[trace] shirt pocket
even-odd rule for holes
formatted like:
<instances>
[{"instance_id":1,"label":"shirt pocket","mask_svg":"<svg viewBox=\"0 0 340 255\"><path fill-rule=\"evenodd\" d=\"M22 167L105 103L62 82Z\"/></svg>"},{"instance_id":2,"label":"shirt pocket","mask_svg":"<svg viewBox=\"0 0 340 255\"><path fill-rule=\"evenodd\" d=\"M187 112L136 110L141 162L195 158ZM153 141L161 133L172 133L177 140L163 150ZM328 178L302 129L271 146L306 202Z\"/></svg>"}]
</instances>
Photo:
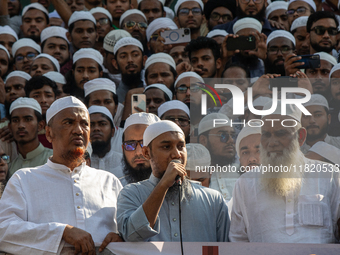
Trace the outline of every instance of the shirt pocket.
<instances>
[{"instance_id":1,"label":"shirt pocket","mask_svg":"<svg viewBox=\"0 0 340 255\"><path fill-rule=\"evenodd\" d=\"M300 225L309 226L318 226L320 227L325 226L329 224L329 214L327 204L323 202L324 196L320 194L316 194L314 195L300 195L298 198L298 207L299 223Z\"/></svg>"}]
</instances>

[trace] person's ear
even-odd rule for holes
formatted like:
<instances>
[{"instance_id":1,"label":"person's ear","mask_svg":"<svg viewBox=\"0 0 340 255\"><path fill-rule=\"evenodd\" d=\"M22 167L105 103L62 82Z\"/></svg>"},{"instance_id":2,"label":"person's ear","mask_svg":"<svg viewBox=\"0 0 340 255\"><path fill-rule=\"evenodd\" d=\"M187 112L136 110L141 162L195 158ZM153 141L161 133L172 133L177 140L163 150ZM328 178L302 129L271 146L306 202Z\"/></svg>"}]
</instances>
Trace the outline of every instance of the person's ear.
<instances>
[{"instance_id":1,"label":"person's ear","mask_svg":"<svg viewBox=\"0 0 340 255\"><path fill-rule=\"evenodd\" d=\"M112 65L116 68L115 69L119 70L118 64L116 60L116 59L113 58L111 61Z\"/></svg>"},{"instance_id":2,"label":"person's ear","mask_svg":"<svg viewBox=\"0 0 340 255\"><path fill-rule=\"evenodd\" d=\"M302 127L302 129L301 127L298 131L298 141L300 146L302 146L304 143L306 139L307 133L306 129Z\"/></svg>"},{"instance_id":3,"label":"person's ear","mask_svg":"<svg viewBox=\"0 0 340 255\"><path fill-rule=\"evenodd\" d=\"M72 37L70 33L68 32L66 32L66 36L69 42L72 43Z\"/></svg>"},{"instance_id":4,"label":"person's ear","mask_svg":"<svg viewBox=\"0 0 340 255\"><path fill-rule=\"evenodd\" d=\"M53 134L52 130L50 126L46 125L45 129L46 131L45 135L47 140L50 142L48 143L52 143Z\"/></svg>"},{"instance_id":5,"label":"person's ear","mask_svg":"<svg viewBox=\"0 0 340 255\"><path fill-rule=\"evenodd\" d=\"M328 114L327 118L328 124L329 126L331 123L331 114Z\"/></svg>"},{"instance_id":6,"label":"person's ear","mask_svg":"<svg viewBox=\"0 0 340 255\"><path fill-rule=\"evenodd\" d=\"M147 146L143 146L142 151L143 155L145 159L150 160L151 158L150 152L150 148Z\"/></svg>"},{"instance_id":7,"label":"person's ear","mask_svg":"<svg viewBox=\"0 0 340 255\"><path fill-rule=\"evenodd\" d=\"M40 122L39 120L38 127L38 132L39 132L44 129L44 128L46 124L45 120L41 120Z\"/></svg>"}]
</instances>

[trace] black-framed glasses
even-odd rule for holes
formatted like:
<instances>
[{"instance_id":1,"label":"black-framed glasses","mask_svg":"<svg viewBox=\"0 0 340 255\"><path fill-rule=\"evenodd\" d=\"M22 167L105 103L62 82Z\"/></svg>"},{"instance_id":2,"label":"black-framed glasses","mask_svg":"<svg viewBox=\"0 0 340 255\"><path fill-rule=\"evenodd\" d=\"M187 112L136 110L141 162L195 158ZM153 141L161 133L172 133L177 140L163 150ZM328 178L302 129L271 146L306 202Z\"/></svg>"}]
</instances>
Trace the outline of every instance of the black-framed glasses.
<instances>
[{"instance_id":1,"label":"black-framed glasses","mask_svg":"<svg viewBox=\"0 0 340 255\"><path fill-rule=\"evenodd\" d=\"M36 53L30 52L25 55L26 56L21 55L17 55L15 58L16 62L20 62L24 60L25 57L27 60L33 60L37 55Z\"/></svg>"},{"instance_id":2,"label":"black-framed glasses","mask_svg":"<svg viewBox=\"0 0 340 255\"><path fill-rule=\"evenodd\" d=\"M137 26L138 26L139 29L143 31L145 31L146 30L148 26L147 23L143 22L127 21L129 22L127 22L124 24L127 29L134 29L136 25Z\"/></svg>"},{"instance_id":3,"label":"black-framed glasses","mask_svg":"<svg viewBox=\"0 0 340 255\"><path fill-rule=\"evenodd\" d=\"M96 21L96 22L100 24L101 25L107 25L109 23L109 19L107 18L102 18Z\"/></svg>"},{"instance_id":4,"label":"black-framed glasses","mask_svg":"<svg viewBox=\"0 0 340 255\"><path fill-rule=\"evenodd\" d=\"M264 0L251 0L256 4L261 4L263 1ZM251 1L249 0L241 0L241 3L243 4L247 4Z\"/></svg>"},{"instance_id":5,"label":"black-framed glasses","mask_svg":"<svg viewBox=\"0 0 340 255\"><path fill-rule=\"evenodd\" d=\"M273 54L278 54L278 51L281 51L282 54L287 54L291 52L292 50L292 48L288 46L280 47L282 48L278 47L272 46L274 47L269 47L268 49L268 53Z\"/></svg>"},{"instance_id":6,"label":"black-framed glasses","mask_svg":"<svg viewBox=\"0 0 340 255\"><path fill-rule=\"evenodd\" d=\"M190 124L190 120L187 118L183 118L181 117L177 118L170 116L166 117L165 116L165 120L169 120L173 122L178 122L180 126L184 127L189 125Z\"/></svg>"},{"instance_id":7,"label":"black-framed glasses","mask_svg":"<svg viewBox=\"0 0 340 255\"><path fill-rule=\"evenodd\" d=\"M190 11L191 11L193 15L201 15L202 13L202 12L201 8L197 7L191 9L187 8L183 8L179 10L178 14L182 16L184 16L189 15Z\"/></svg>"},{"instance_id":8,"label":"black-framed glasses","mask_svg":"<svg viewBox=\"0 0 340 255\"><path fill-rule=\"evenodd\" d=\"M228 141L230 137L235 141L237 137L237 135L233 133L231 134L230 134L227 132L222 132L219 134L210 134L208 135L214 136L218 136L220 137L220 141L224 143L228 143L226 142Z\"/></svg>"},{"instance_id":9,"label":"black-framed glasses","mask_svg":"<svg viewBox=\"0 0 340 255\"><path fill-rule=\"evenodd\" d=\"M318 35L324 35L326 31L327 31L329 35L333 35L331 36L337 35L338 31L338 29L334 27L328 27L328 28L321 26L317 26L311 29L311 31L313 31Z\"/></svg>"},{"instance_id":10,"label":"black-framed glasses","mask_svg":"<svg viewBox=\"0 0 340 255\"><path fill-rule=\"evenodd\" d=\"M153 34L152 36L151 34L151 38L150 36L151 40L156 41L157 41L157 40L159 36L159 34Z\"/></svg>"},{"instance_id":11,"label":"black-framed glasses","mask_svg":"<svg viewBox=\"0 0 340 255\"><path fill-rule=\"evenodd\" d=\"M177 88L177 92L181 94L187 93L187 90L190 89L190 92L194 92L194 93L199 91L200 90L200 86L196 85L191 85L193 86L188 87L184 85L182 85Z\"/></svg>"},{"instance_id":12,"label":"black-framed glasses","mask_svg":"<svg viewBox=\"0 0 340 255\"><path fill-rule=\"evenodd\" d=\"M10 156L8 155L1 155L0 158L1 159L6 163L8 163L6 164L10 163Z\"/></svg>"},{"instance_id":13,"label":"black-framed glasses","mask_svg":"<svg viewBox=\"0 0 340 255\"><path fill-rule=\"evenodd\" d=\"M210 18L215 21L218 21L222 16L222 21L225 22L231 21L232 20L232 16L228 14L224 14L222 15L218 13L214 12L210 15Z\"/></svg>"},{"instance_id":14,"label":"black-framed glasses","mask_svg":"<svg viewBox=\"0 0 340 255\"><path fill-rule=\"evenodd\" d=\"M306 12L307 8L305 7L300 7L296 9L290 9L286 11L286 15L290 16L294 15L295 12L300 15L300 14L304 14Z\"/></svg>"},{"instance_id":15,"label":"black-framed glasses","mask_svg":"<svg viewBox=\"0 0 340 255\"><path fill-rule=\"evenodd\" d=\"M127 141L123 143L123 146L126 151L132 151L136 150L136 149L138 145L138 143L141 147L142 149L143 145L143 140L137 140L139 141L133 140L129 141Z\"/></svg>"}]
</instances>

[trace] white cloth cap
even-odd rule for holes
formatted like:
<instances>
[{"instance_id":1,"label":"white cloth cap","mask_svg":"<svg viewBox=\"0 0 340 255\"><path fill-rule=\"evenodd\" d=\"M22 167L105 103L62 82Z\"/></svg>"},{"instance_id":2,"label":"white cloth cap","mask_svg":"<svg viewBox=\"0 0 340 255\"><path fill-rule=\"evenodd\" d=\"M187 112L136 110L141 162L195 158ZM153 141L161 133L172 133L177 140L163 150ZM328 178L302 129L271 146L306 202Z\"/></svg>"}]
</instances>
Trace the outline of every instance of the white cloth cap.
<instances>
[{"instance_id":1,"label":"white cloth cap","mask_svg":"<svg viewBox=\"0 0 340 255\"><path fill-rule=\"evenodd\" d=\"M172 100L167 102L166 102L160 105L158 109L158 116L161 117L168 111L171 110L176 109L184 111L188 116L190 119L190 111L187 105L182 102L183 101L176 100Z\"/></svg>"},{"instance_id":2,"label":"white cloth cap","mask_svg":"<svg viewBox=\"0 0 340 255\"><path fill-rule=\"evenodd\" d=\"M30 108L42 114L42 112L41 107L37 100L33 99L34 98L21 97L19 98L18 98L14 101L12 103L10 107L10 109L9 113L11 114L13 111L14 110L20 108Z\"/></svg>"},{"instance_id":3,"label":"white cloth cap","mask_svg":"<svg viewBox=\"0 0 340 255\"><path fill-rule=\"evenodd\" d=\"M238 134L235 145L236 149L236 151L239 157L241 156L240 153L240 144L242 140L243 139L253 134L261 134L261 127L259 126L251 126L245 125L247 126L243 127L239 134Z\"/></svg>"},{"instance_id":4,"label":"white cloth cap","mask_svg":"<svg viewBox=\"0 0 340 255\"><path fill-rule=\"evenodd\" d=\"M149 24L146 30L147 41L149 42L153 33L159 29L164 28L162 29L168 28L174 30L174 29L178 29L177 25L175 24L173 20L170 19L165 17L161 17L154 20Z\"/></svg>"},{"instance_id":5,"label":"white cloth cap","mask_svg":"<svg viewBox=\"0 0 340 255\"><path fill-rule=\"evenodd\" d=\"M204 83L204 81L202 77L196 73L194 72L188 71L190 72L185 72L179 75L176 80L174 84L175 89L177 85L177 84L181 79L189 77L191 78L195 78L199 80L200 82Z\"/></svg>"},{"instance_id":6,"label":"white cloth cap","mask_svg":"<svg viewBox=\"0 0 340 255\"><path fill-rule=\"evenodd\" d=\"M291 32L300 27L306 27L309 16L301 16L294 20L291 26L290 30Z\"/></svg>"},{"instance_id":7,"label":"white cloth cap","mask_svg":"<svg viewBox=\"0 0 340 255\"><path fill-rule=\"evenodd\" d=\"M229 118L225 115L221 113L211 113L202 118L200 122L199 121L198 131L198 135L199 135L207 131L224 126L226 126L230 127L230 123ZM214 126L214 120L217 119L222 119L227 120L227 123L223 124L221 124L219 123Z\"/></svg>"},{"instance_id":8,"label":"white cloth cap","mask_svg":"<svg viewBox=\"0 0 340 255\"><path fill-rule=\"evenodd\" d=\"M315 54L320 56L320 60L324 60L329 62L330 63L334 66L337 64L337 60L331 55L325 52L319 52L315 53Z\"/></svg>"},{"instance_id":9,"label":"white cloth cap","mask_svg":"<svg viewBox=\"0 0 340 255\"><path fill-rule=\"evenodd\" d=\"M330 161L334 164L336 164L340 165L340 159L339 157L340 153L340 149L334 146L322 141L320 141L316 143L308 150L318 154L324 158Z\"/></svg>"},{"instance_id":10,"label":"white cloth cap","mask_svg":"<svg viewBox=\"0 0 340 255\"><path fill-rule=\"evenodd\" d=\"M190 144L186 144L187 154L187 163L185 168L190 171L194 171L196 170L196 166L204 167L205 166L210 166L211 164L211 157L209 151L206 147L201 144L197 143L188 143Z\"/></svg>"},{"instance_id":11,"label":"white cloth cap","mask_svg":"<svg viewBox=\"0 0 340 255\"><path fill-rule=\"evenodd\" d=\"M116 94L116 86L114 82L109 79L105 78L96 78L85 83L84 86L84 93L86 98L89 94L90 94L95 91L102 90L106 90L110 91L115 94Z\"/></svg>"},{"instance_id":12,"label":"white cloth cap","mask_svg":"<svg viewBox=\"0 0 340 255\"><path fill-rule=\"evenodd\" d=\"M106 36L105 36L103 44L103 48L111 53L113 53L114 45L115 47L116 42L122 38L127 37L132 37L130 33L122 29L118 29L110 31Z\"/></svg>"},{"instance_id":13,"label":"white cloth cap","mask_svg":"<svg viewBox=\"0 0 340 255\"><path fill-rule=\"evenodd\" d=\"M216 36L222 36L224 37L228 35L228 33L224 30L220 29L216 29L211 31L207 34L207 36L205 37L212 38Z\"/></svg>"},{"instance_id":14,"label":"white cloth cap","mask_svg":"<svg viewBox=\"0 0 340 255\"><path fill-rule=\"evenodd\" d=\"M179 7L185 2L188 2L190 1L197 2L200 6L203 13L204 8L204 5L202 1L200 0L178 0L174 8L175 14L177 15Z\"/></svg>"},{"instance_id":15,"label":"white cloth cap","mask_svg":"<svg viewBox=\"0 0 340 255\"><path fill-rule=\"evenodd\" d=\"M327 107L325 108L329 109L329 105L328 102L325 97L319 94L312 94L311 97L311 99L307 102L302 105L306 107L308 106L312 106L317 105Z\"/></svg>"},{"instance_id":16,"label":"white cloth cap","mask_svg":"<svg viewBox=\"0 0 340 255\"><path fill-rule=\"evenodd\" d=\"M296 42L294 37L291 33L284 30L278 30L271 32L267 39L267 47L269 43L269 42L273 40L274 39L282 37L289 39L293 44L295 47Z\"/></svg>"},{"instance_id":17,"label":"white cloth cap","mask_svg":"<svg viewBox=\"0 0 340 255\"><path fill-rule=\"evenodd\" d=\"M50 107L46 112L46 123L48 124L52 117L53 117L61 111L68 108L78 108L82 109L87 112L88 112L88 110L84 103L75 97L71 96L65 96L67 97L60 98L53 102Z\"/></svg>"},{"instance_id":18,"label":"white cloth cap","mask_svg":"<svg viewBox=\"0 0 340 255\"><path fill-rule=\"evenodd\" d=\"M56 18L61 19L61 18L57 11L55 9L53 12L49 13L48 17L49 15L49 18Z\"/></svg>"},{"instance_id":19,"label":"white cloth cap","mask_svg":"<svg viewBox=\"0 0 340 255\"><path fill-rule=\"evenodd\" d=\"M74 53L73 58L73 64L74 64L80 59L82 59L87 58L92 59L95 61L103 68L103 58L102 54L98 51L94 49L90 48L82 48L80 49Z\"/></svg>"},{"instance_id":20,"label":"white cloth cap","mask_svg":"<svg viewBox=\"0 0 340 255\"><path fill-rule=\"evenodd\" d=\"M241 30L247 28L251 28L257 30L260 34L262 30L262 24L257 20L253 18L243 18L236 21L233 26L233 33L236 34Z\"/></svg>"},{"instance_id":21,"label":"white cloth cap","mask_svg":"<svg viewBox=\"0 0 340 255\"><path fill-rule=\"evenodd\" d=\"M97 113L101 113L106 115L110 119L113 126L114 126L113 118L111 113L110 112L106 107L102 106L92 105L92 106L88 108L89 115L90 114Z\"/></svg>"},{"instance_id":22,"label":"white cloth cap","mask_svg":"<svg viewBox=\"0 0 340 255\"><path fill-rule=\"evenodd\" d=\"M134 125L140 124L144 125L148 125L148 126L159 121L160 121L160 119L157 115L150 113L140 112L142 113L136 113L131 115L126 119L123 132L125 132L125 131L129 126Z\"/></svg>"},{"instance_id":23,"label":"white cloth cap","mask_svg":"<svg viewBox=\"0 0 340 255\"><path fill-rule=\"evenodd\" d=\"M118 50L122 47L130 45L132 45L136 46L141 49L142 53L144 50L143 46L140 41L132 37L124 37L117 41L113 49L113 53L116 54Z\"/></svg>"},{"instance_id":24,"label":"white cloth cap","mask_svg":"<svg viewBox=\"0 0 340 255\"><path fill-rule=\"evenodd\" d=\"M266 11L266 17L268 20L268 16L274 11L282 9L286 10L288 9L288 5L290 5L286 2L284 1L276 1L271 3L267 6Z\"/></svg>"},{"instance_id":25,"label":"white cloth cap","mask_svg":"<svg viewBox=\"0 0 340 255\"><path fill-rule=\"evenodd\" d=\"M152 88L156 88L161 90L165 93L166 93L170 100L172 100L173 96L173 93L163 84L155 83L157 84L148 85L144 90L144 92Z\"/></svg>"},{"instance_id":26,"label":"white cloth cap","mask_svg":"<svg viewBox=\"0 0 340 255\"><path fill-rule=\"evenodd\" d=\"M147 70L149 66L155 63L165 63L169 65L175 69L176 71L176 64L174 60L169 54L163 53L155 53L157 54L153 54L146 60L144 69Z\"/></svg>"},{"instance_id":27,"label":"white cloth cap","mask_svg":"<svg viewBox=\"0 0 340 255\"><path fill-rule=\"evenodd\" d=\"M8 57L9 60L10 58L10 54L6 48L1 44L0 45L0 50L4 50L6 53Z\"/></svg>"},{"instance_id":28,"label":"white cloth cap","mask_svg":"<svg viewBox=\"0 0 340 255\"><path fill-rule=\"evenodd\" d=\"M57 83L64 84L62 85L66 84L66 80L64 76L64 75L61 74L61 73L53 71L49 71L51 72L48 72L42 75Z\"/></svg>"},{"instance_id":29,"label":"white cloth cap","mask_svg":"<svg viewBox=\"0 0 340 255\"><path fill-rule=\"evenodd\" d=\"M93 8L89 11L92 15L96 13L101 13L107 16L112 23L112 16L108 10L102 7L96 7L94 8Z\"/></svg>"},{"instance_id":30,"label":"white cloth cap","mask_svg":"<svg viewBox=\"0 0 340 255\"><path fill-rule=\"evenodd\" d=\"M295 105L290 104L286 104L286 114L285 116L293 118L299 122L301 122L301 118L302 114L301 110ZM278 100L276 110L272 113L268 115L262 115L262 118L272 115L281 115L282 111L281 104L281 100ZM272 106L272 102L268 102L268 103L264 105L263 110L269 110Z\"/></svg>"},{"instance_id":31,"label":"white cloth cap","mask_svg":"<svg viewBox=\"0 0 340 255\"><path fill-rule=\"evenodd\" d=\"M166 6L164 6L164 10L166 13L166 18L168 18L172 20L175 18L175 14L172 9Z\"/></svg>"},{"instance_id":32,"label":"white cloth cap","mask_svg":"<svg viewBox=\"0 0 340 255\"><path fill-rule=\"evenodd\" d=\"M93 22L96 27L96 21L92 14L90 12L86 11L75 11L71 16L68 22L68 27L70 27L70 25L80 20L89 20Z\"/></svg>"},{"instance_id":33,"label":"white cloth cap","mask_svg":"<svg viewBox=\"0 0 340 255\"><path fill-rule=\"evenodd\" d=\"M316 5L314 1L312 0L290 0L289 2L289 6L292 2L298 1L302 1L308 3L314 10L316 13Z\"/></svg>"},{"instance_id":34,"label":"white cloth cap","mask_svg":"<svg viewBox=\"0 0 340 255\"><path fill-rule=\"evenodd\" d=\"M40 37L41 43L42 43L46 40L52 37L59 37L63 39L69 44L69 42L66 36L66 34L68 31L64 28L63 27L51 26L52 27L48 27L43 30L42 31Z\"/></svg>"},{"instance_id":35,"label":"white cloth cap","mask_svg":"<svg viewBox=\"0 0 340 255\"><path fill-rule=\"evenodd\" d=\"M10 26L6 25L4 26L0 26L0 35L3 34L8 34L13 36L13 38L14 36L17 41L18 39L18 37L16 33Z\"/></svg>"},{"instance_id":36,"label":"white cloth cap","mask_svg":"<svg viewBox=\"0 0 340 255\"><path fill-rule=\"evenodd\" d=\"M6 81L7 83L8 79L9 79L13 77L19 77L23 78L27 81L31 79L32 78L28 73L21 71L13 71L11 72L7 75L5 83Z\"/></svg>"},{"instance_id":37,"label":"white cloth cap","mask_svg":"<svg viewBox=\"0 0 340 255\"><path fill-rule=\"evenodd\" d=\"M150 143L151 142L160 135L167 132L172 132L172 131L181 133L184 137L184 134L181 128L175 123L171 121L167 120L162 120L152 124L147 127L143 135L143 146L148 146Z\"/></svg>"},{"instance_id":38,"label":"white cloth cap","mask_svg":"<svg viewBox=\"0 0 340 255\"><path fill-rule=\"evenodd\" d=\"M34 60L38 59L39 58L46 58L50 60L56 68L59 73L60 71L60 65L57 59L50 55L48 54L42 53L37 56L36 57Z\"/></svg>"},{"instance_id":39,"label":"white cloth cap","mask_svg":"<svg viewBox=\"0 0 340 255\"><path fill-rule=\"evenodd\" d=\"M13 57L14 57L18 49L22 48L23 47L30 47L37 51L40 55L41 51L41 49L40 45L36 43L36 42L29 38L22 38L15 42L12 47L12 53Z\"/></svg>"},{"instance_id":40,"label":"white cloth cap","mask_svg":"<svg viewBox=\"0 0 340 255\"><path fill-rule=\"evenodd\" d=\"M29 9L37 9L41 11L47 15L48 16L49 14L48 10L42 5L39 3L32 3L28 5L23 8L22 13L22 17L24 17L24 16Z\"/></svg>"},{"instance_id":41,"label":"white cloth cap","mask_svg":"<svg viewBox=\"0 0 340 255\"><path fill-rule=\"evenodd\" d=\"M335 71L336 71L340 70L340 63L339 63L335 65L334 65L330 72L329 77L330 79L332 75Z\"/></svg>"},{"instance_id":42,"label":"white cloth cap","mask_svg":"<svg viewBox=\"0 0 340 255\"><path fill-rule=\"evenodd\" d=\"M147 22L147 19L143 12L139 10L135 9L132 9L125 11L121 16L119 20L119 26L121 26L124 19L130 15L135 14L137 14L141 16L145 19L145 22Z\"/></svg>"}]
</instances>

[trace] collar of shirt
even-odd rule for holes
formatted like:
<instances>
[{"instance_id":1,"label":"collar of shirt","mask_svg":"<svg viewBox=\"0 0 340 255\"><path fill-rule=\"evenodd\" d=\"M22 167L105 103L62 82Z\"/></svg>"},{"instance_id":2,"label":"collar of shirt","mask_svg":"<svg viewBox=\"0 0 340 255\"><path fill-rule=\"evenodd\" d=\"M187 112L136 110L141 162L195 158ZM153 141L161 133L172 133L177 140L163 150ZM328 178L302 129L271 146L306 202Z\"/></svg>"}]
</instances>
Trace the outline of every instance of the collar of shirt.
<instances>
[{"instance_id":1,"label":"collar of shirt","mask_svg":"<svg viewBox=\"0 0 340 255\"><path fill-rule=\"evenodd\" d=\"M152 172L149 178L149 181L155 186L159 183L160 179L154 176Z\"/></svg>"},{"instance_id":2,"label":"collar of shirt","mask_svg":"<svg viewBox=\"0 0 340 255\"><path fill-rule=\"evenodd\" d=\"M29 160L36 157L44 151L45 147L40 143L39 143L38 147L32 151L26 154L26 158L24 159L22 155L19 152L19 157L23 160Z\"/></svg>"},{"instance_id":3,"label":"collar of shirt","mask_svg":"<svg viewBox=\"0 0 340 255\"><path fill-rule=\"evenodd\" d=\"M67 166L60 164L52 162L49 158L46 165L55 170L61 171L65 173L69 173L72 171ZM86 167L86 163L85 160L82 164L77 167L73 169L73 172L78 172L80 174L83 168L84 169Z\"/></svg>"}]
</instances>

